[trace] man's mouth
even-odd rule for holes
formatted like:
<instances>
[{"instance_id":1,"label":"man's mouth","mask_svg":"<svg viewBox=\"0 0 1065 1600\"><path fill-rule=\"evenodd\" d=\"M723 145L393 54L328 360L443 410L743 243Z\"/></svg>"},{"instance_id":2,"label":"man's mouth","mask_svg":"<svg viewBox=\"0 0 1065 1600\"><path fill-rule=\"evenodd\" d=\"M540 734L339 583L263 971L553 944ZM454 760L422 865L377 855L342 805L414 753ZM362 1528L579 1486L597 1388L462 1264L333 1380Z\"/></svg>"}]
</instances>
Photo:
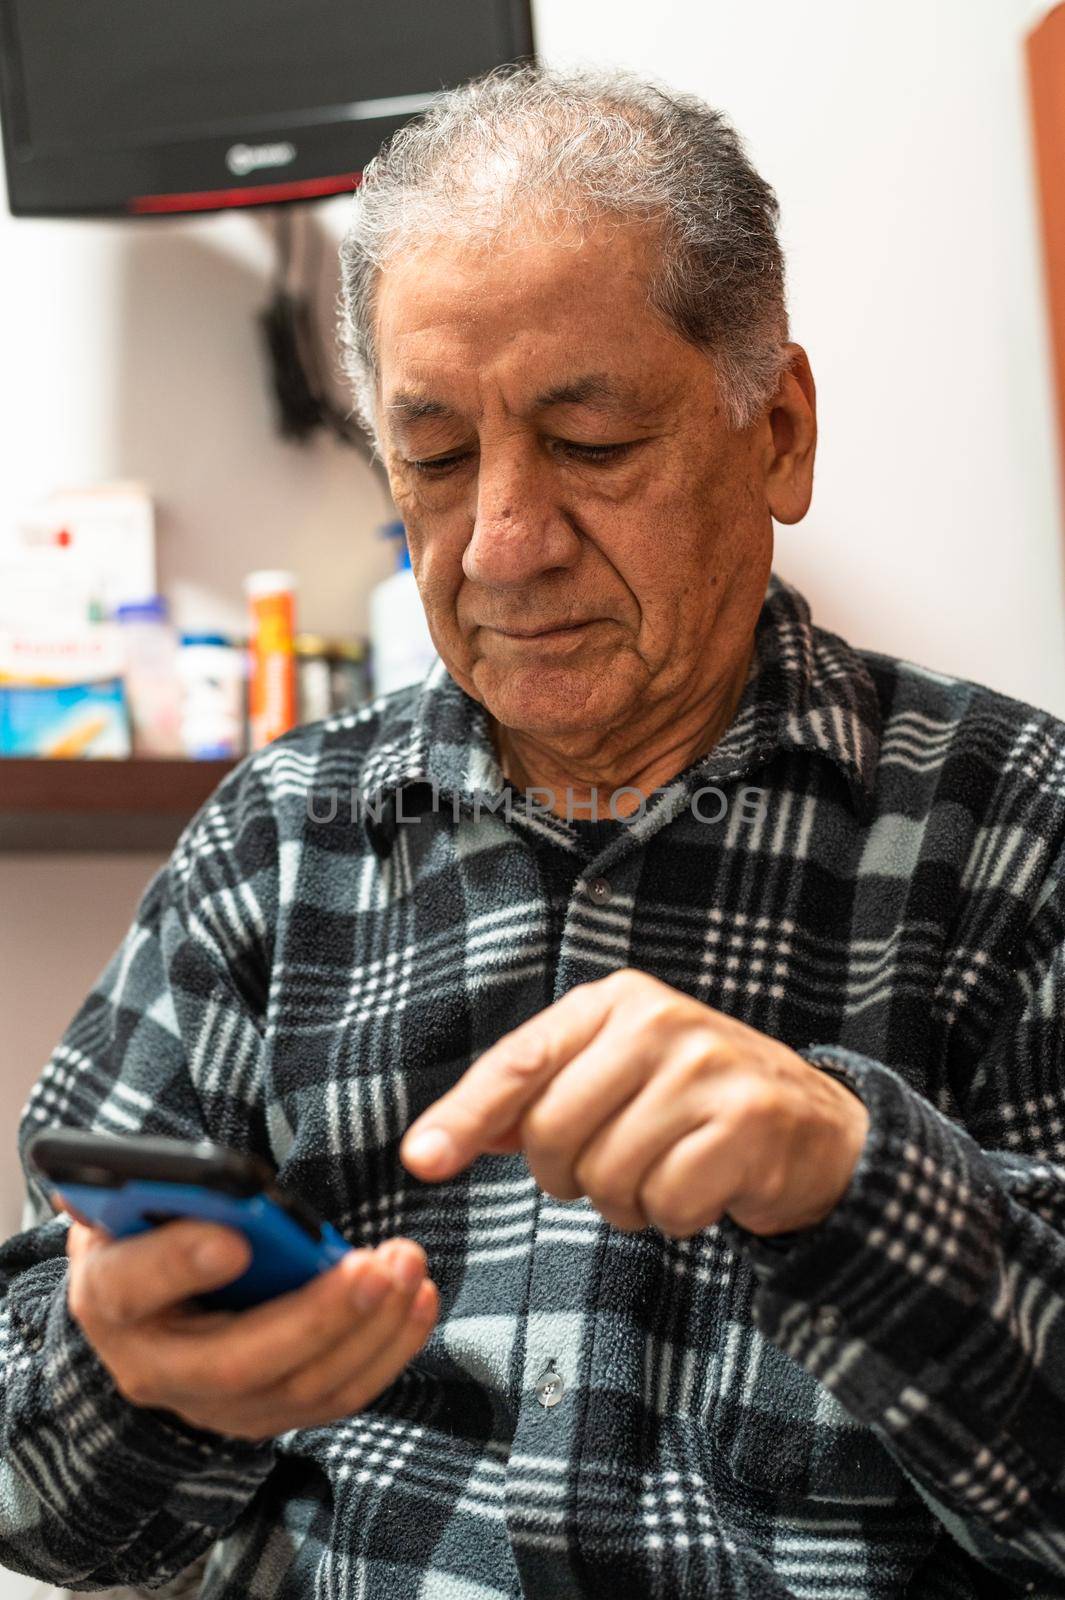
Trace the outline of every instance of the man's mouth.
<instances>
[{"instance_id":1,"label":"man's mouth","mask_svg":"<svg viewBox=\"0 0 1065 1600\"><path fill-rule=\"evenodd\" d=\"M580 621L565 623L549 624L539 628L495 626L492 630L505 637L520 640L543 640L575 633L591 624L595 619L587 619Z\"/></svg>"}]
</instances>

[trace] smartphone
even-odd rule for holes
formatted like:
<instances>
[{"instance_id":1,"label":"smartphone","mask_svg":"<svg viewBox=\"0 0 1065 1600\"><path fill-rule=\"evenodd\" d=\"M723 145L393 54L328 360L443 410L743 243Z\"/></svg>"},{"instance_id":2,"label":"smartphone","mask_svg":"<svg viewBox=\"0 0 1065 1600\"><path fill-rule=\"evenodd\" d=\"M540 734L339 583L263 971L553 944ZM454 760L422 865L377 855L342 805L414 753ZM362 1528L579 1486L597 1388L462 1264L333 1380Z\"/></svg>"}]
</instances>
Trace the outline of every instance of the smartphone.
<instances>
[{"instance_id":1,"label":"smartphone","mask_svg":"<svg viewBox=\"0 0 1065 1600\"><path fill-rule=\"evenodd\" d=\"M26 1163L55 1206L119 1238L140 1234L167 1221L184 1218L220 1223L241 1231L251 1244L252 1261L232 1283L194 1298L205 1309L242 1310L299 1287L336 1263L352 1247L329 1223L319 1220L301 1199L281 1190L269 1165L257 1157L211 1143L139 1136L112 1136L64 1128L41 1130L29 1140Z\"/></svg>"}]
</instances>

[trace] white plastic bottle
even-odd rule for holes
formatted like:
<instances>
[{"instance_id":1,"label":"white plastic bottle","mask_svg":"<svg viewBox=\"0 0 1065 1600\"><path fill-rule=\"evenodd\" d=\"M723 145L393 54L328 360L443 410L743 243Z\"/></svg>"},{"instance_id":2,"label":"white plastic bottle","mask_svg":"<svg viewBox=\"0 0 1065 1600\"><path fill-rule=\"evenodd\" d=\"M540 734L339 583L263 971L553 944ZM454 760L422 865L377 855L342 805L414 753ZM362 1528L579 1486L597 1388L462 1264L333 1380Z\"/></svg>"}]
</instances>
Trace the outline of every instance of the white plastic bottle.
<instances>
[{"instance_id":1,"label":"white plastic bottle","mask_svg":"<svg viewBox=\"0 0 1065 1600\"><path fill-rule=\"evenodd\" d=\"M370 595L371 674L374 694L380 695L421 680L437 657L412 569L403 523L395 520L378 530L384 535L399 540L398 565L396 572L375 586Z\"/></svg>"},{"instance_id":2,"label":"white plastic bottle","mask_svg":"<svg viewBox=\"0 0 1065 1600\"><path fill-rule=\"evenodd\" d=\"M160 596L152 596L139 603L121 604L115 612L124 651L126 693L132 722L133 752L135 756L175 756L181 753L179 687L177 673L177 645L175 633L169 622L166 603Z\"/></svg>"},{"instance_id":3,"label":"white plastic bottle","mask_svg":"<svg viewBox=\"0 0 1065 1600\"><path fill-rule=\"evenodd\" d=\"M224 635L211 632L183 632L178 660L182 691L181 729L184 752L190 759L232 759L242 754L244 744L245 652Z\"/></svg>"}]
</instances>

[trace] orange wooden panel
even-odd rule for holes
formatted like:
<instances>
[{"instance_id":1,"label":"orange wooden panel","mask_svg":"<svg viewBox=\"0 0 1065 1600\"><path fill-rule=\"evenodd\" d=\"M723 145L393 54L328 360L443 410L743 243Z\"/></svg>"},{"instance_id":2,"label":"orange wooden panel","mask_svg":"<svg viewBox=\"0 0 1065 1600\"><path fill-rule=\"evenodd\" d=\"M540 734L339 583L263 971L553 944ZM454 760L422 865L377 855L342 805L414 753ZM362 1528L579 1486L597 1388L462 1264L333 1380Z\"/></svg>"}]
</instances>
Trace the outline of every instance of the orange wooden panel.
<instances>
[{"instance_id":1,"label":"orange wooden panel","mask_svg":"<svg viewBox=\"0 0 1065 1600\"><path fill-rule=\"evenodd\" d=\"M1059 484L1065 502L1065 4L1059 4L1029 33L1026 42L1030 95L1030 104L1039 199L1045 282L1049 308L1053 369L1056 389L1059 450Z\"/></svg>"}]
</instances>

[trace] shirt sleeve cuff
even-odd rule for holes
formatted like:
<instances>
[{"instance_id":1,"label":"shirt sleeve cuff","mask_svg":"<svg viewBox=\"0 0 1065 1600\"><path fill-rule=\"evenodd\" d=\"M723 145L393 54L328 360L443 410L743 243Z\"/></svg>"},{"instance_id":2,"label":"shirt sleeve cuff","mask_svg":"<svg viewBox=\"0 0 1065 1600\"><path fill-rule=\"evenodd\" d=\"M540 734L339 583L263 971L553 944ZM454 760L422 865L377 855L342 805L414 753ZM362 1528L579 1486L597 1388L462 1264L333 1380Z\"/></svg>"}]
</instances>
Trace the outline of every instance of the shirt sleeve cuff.
<instances>
[{"instance_id":1,"label":"shirt sleeve cuff","mask_svg":"<svg viewBox=\"0 0 1065 1600\"><path fill-rule=\"evenodd\" d=\"M759 1330L817 1378L832 1373L832 1388L854 1415L873 1422L896 1400L906 1374L924 1373L932 1383L941 1360L979 1308L981 1287L993 1279L1001 1197L989 1162L967 1132L940 1113L891 1069L841 1046L811 1046L799 1053L808 1063L833 1075L859 1096L869 1112L868 1134L849 1186L829 1216L815 1227L770 1241L726 1221L726 1232L747 1252L758 1282L752 1314ZM845 1371L856 1373L853 1388Z\"/></svg>"},{"instance_id":2,"label":"shirt sleeve cuff","mask_svg":"<svg viewBox=\"0 0 1065 1600\"><path fill-rule=\"evenodd\" d=\"M8 1289L10 1324L30 1360L20 1364L26 1389L16 1410L22 1414L27 1439L38 1451L61 1458L65 1483L78 1482L95 1507L106 1505L131 1529L144 1518L165 1510L170 1518L188 1517L198 1524L226 1528L275 1463L274 1441L257 1442L197 1428L169 1411L137 1406L125 1399L67 1306L66 1258L43 1261L17 1277Z\"/></svg>"}]
</instances>

